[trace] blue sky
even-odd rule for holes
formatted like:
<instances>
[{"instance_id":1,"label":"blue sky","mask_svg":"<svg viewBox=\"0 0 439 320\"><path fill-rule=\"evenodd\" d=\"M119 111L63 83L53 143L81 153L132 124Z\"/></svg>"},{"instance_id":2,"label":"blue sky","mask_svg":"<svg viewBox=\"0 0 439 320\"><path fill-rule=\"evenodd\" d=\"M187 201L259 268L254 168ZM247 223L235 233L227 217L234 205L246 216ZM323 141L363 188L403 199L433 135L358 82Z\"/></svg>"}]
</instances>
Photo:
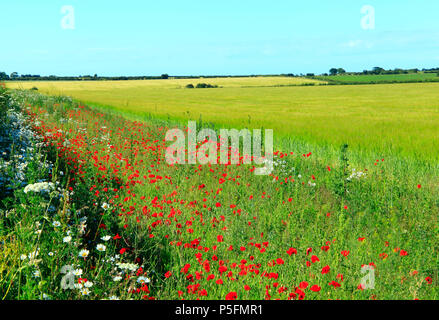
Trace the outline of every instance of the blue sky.
<instances>
[{"instance_id":1,"label":"blue sky","mask_svg":"<svg viewBox=\"0 0 439 320\"><path fill-rule=\"evenodd\" d=\"M83 75L87 74L112 75L158 75L165 73L172 75L222 75L327 72L332 67L342 67L350 71L360 71L377 66L388 68L424 68L439 67L439 0L402 1L398 0L320 0L298 1L294 0L276 1L243 0L237 1L162 0L158 1L142 0L117 1L107 0L47 0L43 1L27 0L13 0L0 2L0 71L48 75ZM366 30L361 27L361 9L365 4L375 7L375 28ZM75 29L62 29L61 21L65 15L61 13L61 8L66 5L74 6Z\"/></svg>"}]
</instances>

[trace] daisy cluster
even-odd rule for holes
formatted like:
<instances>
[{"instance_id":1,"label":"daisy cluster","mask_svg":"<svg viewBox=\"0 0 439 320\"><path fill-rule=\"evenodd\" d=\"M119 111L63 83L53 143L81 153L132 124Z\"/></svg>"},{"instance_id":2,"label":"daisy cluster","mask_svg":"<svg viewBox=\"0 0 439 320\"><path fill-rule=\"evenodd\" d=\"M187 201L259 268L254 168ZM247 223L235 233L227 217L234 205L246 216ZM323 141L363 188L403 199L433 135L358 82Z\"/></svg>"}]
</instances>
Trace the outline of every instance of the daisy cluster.
<instances>
[{"instance_id":1,"label":"daisy cluster","mask_svg":"<svg viewBox=\"0 0 439 320\"><path fill-rule=\"evenodd\" d=\"M2 135L0 135L0 184L2 188L9 192L16 186L20 187L26 185L26 174L28 165L30 161L34 160L35 146L33 139L33 133L25 116L11 107L6 114L6 118L1 126L3 126Z\"/></svg>"}]
</instances>

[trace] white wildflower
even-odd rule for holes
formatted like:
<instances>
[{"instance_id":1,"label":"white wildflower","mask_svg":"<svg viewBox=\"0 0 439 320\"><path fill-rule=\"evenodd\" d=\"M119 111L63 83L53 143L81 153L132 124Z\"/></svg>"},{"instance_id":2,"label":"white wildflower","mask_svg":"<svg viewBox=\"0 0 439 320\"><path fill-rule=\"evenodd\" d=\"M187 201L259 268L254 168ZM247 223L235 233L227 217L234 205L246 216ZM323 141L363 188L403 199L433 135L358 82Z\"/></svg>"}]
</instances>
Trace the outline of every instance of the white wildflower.
<instances>
[{"instance_id":1,"label":"white wildflower","mask_svg":"<svg viewBox=\"0 0 439 320\"><path fill-rule=\"evenodd\" d=\"M81 283L74 283L74 287L77 289L82 289L83 288L83 284Z\"/></svg>"},{"instance_id":2,"label":"white wildflower","mask_svg":"<svg viewBox=\"0 0 439 320\"><path fill-rule=\"evenodd\" d=\"M80 269L76 269L72 271L72 274L76 276L81 276L83 274L83 270L79 268Z\"/></svg>"},{"instance_id":3,"label":"white wildflower","mask_svg":"<svg viewBox=\"0 0 439 320\"><path fill-rule=\"evenodd\" d=\"M118 282L123 279L122 278L121 276L115 276L114 278L113 276L113 281Z\"/></svg>"},{"instance_id":4,"label":"white wildflower","mask_svg":"<svg viewBox=\"0 0 439 320\"><path fill-rule=\"evenodd\" d=\"M84 288L80 290L81 294L84 295L89 295L90 294L90 290L88 288Z\"/></svg>"},{"instance_id":5,"label":"white wildflower","mask_svg":"<svg viewBox=\"0 0 439 320\"><path fill-rule=\"evenodd\" d=\"M137 282L142 284L146 283L150 283L150 279L146 277L142 276L140 276L137 280Z\"/></svg>"},{"instance_id":6,"label":"white wildflower","mask_svg":"<svg viewBox=\"0 0 439 320\"><path fill-rule=\"evenodd\" d=\"M89 250L85 249L81 249L83 250L80 250L79 255L79 257L83 257L84 258L88 257L89 253Z\"/></svg>"}]
</instances>

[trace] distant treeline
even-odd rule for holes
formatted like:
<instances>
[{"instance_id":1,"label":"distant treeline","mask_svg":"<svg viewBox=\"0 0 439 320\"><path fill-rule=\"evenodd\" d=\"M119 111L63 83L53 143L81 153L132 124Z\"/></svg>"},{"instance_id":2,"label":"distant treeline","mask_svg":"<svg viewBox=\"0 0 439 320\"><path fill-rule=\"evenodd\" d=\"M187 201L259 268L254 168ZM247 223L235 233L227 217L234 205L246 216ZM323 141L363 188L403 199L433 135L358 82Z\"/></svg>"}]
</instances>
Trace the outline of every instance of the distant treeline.
<instances>
[{"instance_id":1,"label":"distant treeline","mask_svg":"<svg viewBox=\"0 0 439 320\"><path fill-rule=\"evenodd\" d=\"M67 76L61 76L51 75L47 76L27 74L19 74L15 71L9 75L4 72L0 72L0 81L71 81L90 81L113 80L143 80L166 79L190 79L213 78L227 78L250 77L271 77L275 76L282 77L315 77L315 73L297 74L291 73L263 75L233 75L183 76L171 76L167 74L163 74L159 76L98 76L97 74L91 75ZM439 67L427 69L403 69L399 68L386 70L386 69L379 67L375 67L371 70L364 70L361 72L348 72L342 68L331 68L328 73L324 73L319 75L320 76L351 75L381 75L404 74L410 74L422 72L425 73L439 73Z\"/></svg>"},{"instance_id":2,"label":"distant treeline","mask_svg":"<svg viewBox=\"0 0 439 320\"><path fill-rule=\"evenodd\" d=\"M261 75L220 75L198 76L170 76L167 74L163 74L159 76L99 76L96 74L92 76L91 75L69 76L58 76L52 75L46 76L26 74L19 74L15 72L9 75L4 72L0 72L0 81L4 81L8 80L13 81L80 81L121 80L145 80L168 79L190 79L213 78L223 78L254 77L269 77L276 76L299 77L304 75L295 75L291 73L285 74Z\"/></svg>"},{"instance_id":3,"label":"distant treeline","mask_svg":"<svg viewBox=\"0 0 439 320\"><path fill-rule=\"evenodd\" d=\"M375 67L371 70L364 70L361 72L347 72L342 68L332 68L329 70L329 74L327 73L322 74L322 76L347 75L382 75L389 74L387 75L396 74L411 74L420 72L429 73L435 73L439 72L439 67L436 68L426 69L425 68L421 70L417 68L411 69L404 69L398 68L386 70L386 69L379 67ZM307 74L308 77L313 74Z\"/></svg>"}]
</instances>

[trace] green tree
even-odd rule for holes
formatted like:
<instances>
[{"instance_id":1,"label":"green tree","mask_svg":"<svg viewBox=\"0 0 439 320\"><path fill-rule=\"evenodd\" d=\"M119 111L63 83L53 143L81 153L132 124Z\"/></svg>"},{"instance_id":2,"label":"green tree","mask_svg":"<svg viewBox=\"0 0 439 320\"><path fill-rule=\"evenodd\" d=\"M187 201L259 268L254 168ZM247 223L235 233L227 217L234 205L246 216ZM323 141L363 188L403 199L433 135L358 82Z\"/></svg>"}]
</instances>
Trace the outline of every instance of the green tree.
<instances>
[{"instance_id":1,"label":"green tree","mask_svg":"<svg viewBox=\"0 0 439 320\"><path fill-rule=\"evenodd\" d=\"M336 68L332 68L329 70L329 74L332 76L337 75L338 69Z\"/></svg>"},{"instance_id":2,"label":"green tree","mask_svg":"<svg viewBox=\"0 0 439 320\"><path fill-rule=\"evenodd\" d=\"M372 73L377 74L381 74L386 70L380 67L374 67L372 71Z\"/></svg>"},{"instance_id":3,"label":"green tree","mask_svg":"<svg viewBox=\"0 0 439 320\"><path fill-rule=\"evenodd\" d=\"M3 80L9 80L9 76L4 72L0 72L0 81Z\"/></svg>"}]
</instances>

